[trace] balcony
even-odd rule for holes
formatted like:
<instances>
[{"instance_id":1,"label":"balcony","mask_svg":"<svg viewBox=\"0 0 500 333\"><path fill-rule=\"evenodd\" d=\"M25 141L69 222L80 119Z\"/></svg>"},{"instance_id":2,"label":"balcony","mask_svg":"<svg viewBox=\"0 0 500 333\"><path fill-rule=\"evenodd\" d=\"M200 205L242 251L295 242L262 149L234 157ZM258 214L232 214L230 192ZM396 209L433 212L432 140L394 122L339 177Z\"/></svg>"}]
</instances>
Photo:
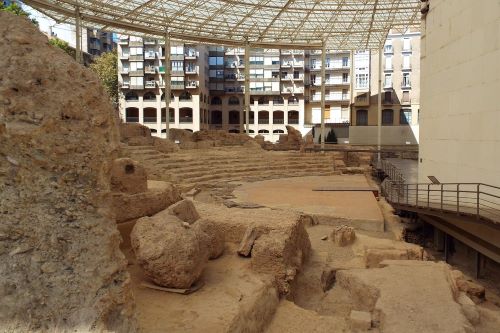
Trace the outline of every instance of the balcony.
<instances>
[{"instance_id":1,"label":"balcony","mask_svg":"<svg viewBox=\"0 0 500 333\"><path fill-rule=\"evenodd\" d=\"M136 90L140 90L144 89L144 85L130 85L130 89Z\"/></svg>"},{"instance_id":2,"label":"balcony","mask_svg":"<svg viewBox=\"0 0 500 333\"><path fill-rule=\"evenodd\" d=\"M292 62L283 62L281 66L283 68L291 68L292 66Z\"/></svg>"},{"instance_id":3,"label":"balcony","mask_svg":"<svg viewBox=\"0 0 500 333\"><path fill-rule=\"evenodd\" d=\"M147 74L155 74L156 72L156 71L155 67L151 66L148 66L147 68L146 66L144 72Z\"/></svg>"},{"instance_id":4,"label":"balcony","mask_svg":"<svg viewBox=\"0 0 500 333\"><path fill-rule=\"evenodd\" d=\"M285 94L302 94L304 92L304 88L302 87L283 87L282 89L282 93Z\"/></svg>"},{"instance_id":5,"label":"balcony","mask_svg":"<svg viewBox=\"0 0 500 333\"><path fill-rule=\"evenodd\" d=\"M296 68L300 68L304 67L304 63L302 62L294 62L293 61L292 66Z\"/></svg>"},{"instance_id":6,"label":"balcony","mask_svg":"<svg viewBox=\"0 0 500 333\"><path fill-rule=\"evenodd\" d=\"M124 75L128 75L129 73L129 68L123 68L120 70L120 74Z\"/></svg>"},{"instance_id":7,"label":"balcony","mask_svg":"<svg viewBox=\"0 0 500 333\"><path fill-rule=\"evenodd\" d=\"M122 60L127 60L129 59L129 55L128 53L126 54L122 54L118 57Z\"/></svg>"},{"instance_id":8,"label":"balcony","mask_svg":"<svg viewBox=\"0 0 500 333\"><path fill-rule=\"evenodd\" d=\"M130 61L142 61L144 60L144 56L142 54L140 55L130 55L129 58Z\"/></svg>"},{"instance_id":9,"label":"balcony","mask_svg":"<svg viewBox=\"0 0 500 333\"><path fill-rule=\"evenodd\" d=\"M156 55L154 51L150 51L152 52L145 52L144 58L147 59L154 60L156 57Z\"/></svg>"},{"instance_id":10,"label":"balcony","mask_svg":"<svg viewBox=\"0 0 500 333\"><path fill-rule=\"evenodd\" d=\"M156 41L157 40L153 39L147 38L149 39L145 39L144 42L145 45L156 45Z\"/></svg>"},{"instance_id":11,"label":"balcony","mask_svg":"<svg viewBox=\"0 0 500 333\"><path fill-rule=\"evenodd\" d=\"M392 54L394 53L393 46L391 45L385 45L384 48L384 54Z\"/></svg>"},{"instance_id":12,"label":"balcony","mask_svg":"<svg viewBox=\"0 0 500 333\"><path fill-rule=\"evenodd\" d=\"M238 62L236 61L228 61L230 62L226 62L225 65L226 68L236 68L238 66Z\"/></svg>"},{"instance_id":13,"label":"balcony","mask_svg":"<svg viewBox=\"0 0 500 333\"><path fill-rule=\"evenodd\" d=\"M193 89L198 88L199 84L199 81L187 81L186 86L187 89Z\"/></svg>"},{"instance_id":14,"label":"balcony","mask_svg":"<svg viewBox=\"0 0 500 333\"><path fill-rule=\"evenodd\" d=\"M129 71L129 76L144 76L144 71L142 70L137 70L133 71Z\"/></svg>"},{"instance_id":15,"label":"balcony","mask_svg":"<svg viewBox=\"0 0 500 333\"><path fill-rule=\"evenodd\" d=\"M130 83L128 82L124 82L119 84L120 88L125 89L129 89L130 87Z\"/></svg>"},{"instance_id":16,"label":"balcony","mask_svg":"<svg viewBox=\"0 0 500 333\"><path fill-rule=\"evenodd\" d=\"M126 122L129 123L139 122L139 117L135 117L129 116L130 117L126 117Z\"/></svg>"},{"instance_id":17,"label":"balcony","mask_svg":"<svg viewBox=\"0 0 500 333\"><path fill-rule=\"evenodd\" d=\"M403 82L401 84L401 88L404 89L410 89L411 87L411 83L408 81L403 80Z\"/></svg>"},{"instance_id":18,"label":"balcony","mask_svg":"<svg viewBox=\"0 0 500 333\"><path fill-rule=\"evenodd\" d=\"M187 66L185 69L185 73L188 74L198 74L198 67L196 66Z\"/></svg>"},{"instance_id":19,"label":"balcony","mask_svg":"<svg viewBox=\"0 0 500 333\"><path fill-rule=\"evenodd\" d=\"M148 88L154 88L156 87L156 83L153 79L153 81L146 81L145 83L145 87Z\"/></svg>"},{"instance_id":20,"label":"balcony","mask_svg":"<svg viewBox=\"0 0 500 333\"><path fill-rule=\"evenodd\" d=\"M129 41L129 46L134 47L139 47L143 46L143 42L141 41Z\"/></svg>"},{"instance_id":21,"label":"balcony","mask_svg":"<svg viewBox=\"0 0 500 333\"><path fill-rule=\"evenodd\" d=\"M411 69L411 64L402 64L401 66L401 70L406 71L410 71Z\"/></svg>"},{"instance_id":22,"label":"balcony","mask_svg":"<svg viewBox=\"0 0 500 333\"><path fill-rule=\"evenodd\" d=\"M128 37L124 38L120 38L118 41L118 44L123 45L128 45L129 41Z\"/></svg>"},{"instance_id":23,"label":"balcony","mask_svg":"<svg viewBox=\"0 0 500 333\"><path fill-rule=\"evenodd\" d=\"M224 78L226 79L224 80L231 81L235 81L237 77L237 75L235 74L226 74Z\"/></svg>"},{"instance_id":24,"label":"balcony","mask_svg":"<svg viewBox=\"0 0 500 333\"><path fill-rule=\"evenodd\" d=\"M244 92L244 88L242 87L224 87L224 92L229 93L242 93Z\"/></svg>"},{"instance_id":25,"label":"balcony","mask_svg":"<svg viewBox=\"0 0 500 333\"><path fill-rule=\"evenodd\" d=\"M185 116L187 117L179 117L179 123L191 123L193 122L193 118L191 117Z\"/></svg>"},{"instance_id":26,"label":"balcony","mask_svg":"<svg viewBox=\"0 0 500 333\"><path fill-rule=\"evenodd\" d=\"M184 56L185 56L185 59L190 59L194 60L198 58L199 56L199 52L194 49L187 49Z\"/></svg>"},{"instance_id":27,"label":"balcony","mask_svg":"<svg viewBox=\"0 0 500 333\"><path fill-rule=\"evenodd\" d=\"M171 89L174 90L184 90L185 87L184 82L185 81L172 81L171 84Z\"/></svg>"},{"instance_id":28,"label":"balcony","mask_svg":"<svg viewBox=\"0 0 500 333\"><path fill-rule=\"evenodd\" d=\"M269 118L259 118L258 120L258 124L269 124Z\"/></svg>"}]
</instances>

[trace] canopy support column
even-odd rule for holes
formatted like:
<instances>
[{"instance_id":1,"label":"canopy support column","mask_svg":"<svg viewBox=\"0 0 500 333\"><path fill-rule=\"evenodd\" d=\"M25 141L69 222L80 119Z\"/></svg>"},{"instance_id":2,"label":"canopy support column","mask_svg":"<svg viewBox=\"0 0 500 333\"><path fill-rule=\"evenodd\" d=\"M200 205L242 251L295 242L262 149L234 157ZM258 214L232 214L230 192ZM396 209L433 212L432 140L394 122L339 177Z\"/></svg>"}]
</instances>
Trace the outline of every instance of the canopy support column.
<instances>
[{"instance_id":1,"label":"canopy support column","mask_svg":"<svg viewBox=\"0 0 500 333\"><path fill-rule=\"evenodd\" d=\"M383 46L379 46L378 65L379 65L378 72L378 95L377 118L377 136L378 162L380 162L381 158L381 152L380 154L381 144L381 136L382 114L382 98L381 94L382 90L382 62L383 50Z\"/></svg>"},{"instance_id":2,"label":"canopy support column","mask_svg":"<svg viewBox=\"0 0 500 333\"><path fill-rule=\"evenodd\" d=\"M244 85L245 83L244 90L244 107L245 111L246 129L246 133L249 134L249 123L250 101L250 85L249 68L250 46L248 39L245 45L244 64L244 80L245 78ZM243 127L244 126L240 125L240 132L243 132ZM241 125L241 120L240 123Z\"/></svg>"},{"instance_id":3,"label":"canopy support column","mask_svg":"<svg viewBox=\"0 0 500 333\"><path fill-rule=\"evenodd\" d=\"M75 59L79 64L83 64L83 59L81 47L81 17L80 13L79 6L76 6L75 9Z\"/></svg>"},{"instance_id":4,"label":"canopy support column","mask_svg":"<svg viewBox=\"0 0 500 333\"><path fill-rule=\"evenodd\" d=\"M170 54L170 35L167 29L165 36L165 55L164 53L165 61L164 66L165 70L164 77L164 97L166 109L166 138L169 139L170 116L169 107L170 103L171 89L171 83L170 76L171 72L170 67L171 67ZM175 113L174 118L175 120Z\"/></svg>"},{"instance_id":5,"label":"canopy support column","mask_svg":"<svg viewBox=\"0 0 500 333\"><path fill-rule=\"evenodd\" d=\"M321 66L321 149L325 149L325 91L326 69L326 44L324 40L323 41L322 45Z\"/></svg>"},{"instance_id":6,"label":"canopy support column","mask_svg":"<svg viewBox=\"0 0 500 333\"><path fill-rule=\"evenodd\" d=\"M354 83L355 79L354 68L354 57L355 51L351 49L350 56L350 71L349 75L350 81L350 92L349 113L349 125L352 126L352 114L354 111L353 104L354 106L354 98L353 100L354 94Z\"/></svg>"}]
</instances>

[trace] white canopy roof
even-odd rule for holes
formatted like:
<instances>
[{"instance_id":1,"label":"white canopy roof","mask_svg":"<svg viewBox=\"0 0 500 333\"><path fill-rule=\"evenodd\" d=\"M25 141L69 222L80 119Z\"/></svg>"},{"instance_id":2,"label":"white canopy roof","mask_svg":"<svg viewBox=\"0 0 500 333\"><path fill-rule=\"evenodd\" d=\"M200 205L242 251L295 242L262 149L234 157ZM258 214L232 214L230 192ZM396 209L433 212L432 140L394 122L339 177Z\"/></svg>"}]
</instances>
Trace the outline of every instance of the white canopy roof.
<instances>
[{"instance_id":1,"label":"white canopy roof","mask_svg":"<svg viewBox=\"0 0 500 333\"><path fill-rule=\"evenodd\" d=\"M243 45L248 41L252 47L303 49L319 49L324 40L327 48L343 50L352 49L356 50L380 47L390 29L403 32L420 24L420 0L222 0L27 0L23 2L60 22L74 23L77 6L81 15L83 25L99 28L103 28L125 34L136 35L164 36L167 28L172 39L176 39L191 42L225 45Z\"/></svg>"}]
</instances>

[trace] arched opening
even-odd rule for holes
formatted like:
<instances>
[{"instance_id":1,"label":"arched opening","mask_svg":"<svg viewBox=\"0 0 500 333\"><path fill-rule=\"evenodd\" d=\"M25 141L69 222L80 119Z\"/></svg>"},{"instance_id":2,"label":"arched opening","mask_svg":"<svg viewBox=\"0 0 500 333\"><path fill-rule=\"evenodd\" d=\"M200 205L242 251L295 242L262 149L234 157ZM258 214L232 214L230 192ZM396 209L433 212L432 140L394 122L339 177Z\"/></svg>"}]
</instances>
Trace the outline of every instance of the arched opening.
<instances>
[{"instance_id":1,"label":"arched opening","mask_svg":"<svg viewBox=\"0 0 500 333\"><path fill-rule=\"evenodd\" d=\"M273 99L273 105L284 105L284 101L283 97L279 96L274 96Z\"/></svg>"},{"instance_id":2,"label":"arched opening","mask_svg":"<svg viewBox=\"0 0 500 333\"><path fill-rule=\"evenodd\" d=\"M288 104L291 105L295 105L299 104L299 101L297 97L295 96L290 96L288 99Z\"/></svg>"},{"instance_id":3,"label":"arched opening","mask_svg":"<svg viewBox=\"0 0 500 333\"><path fill-rule=\"evenodd\" d=\"M250 129L249 131L244 131L248 134L253 134L256 132L254 130Z\"/></svg>"},{"instance_id":4,"label":"arched opening","mask_svg":"<svg viewBox=\"0 0 500 333\"><path fill-rule=\"evenodd\" d=\"M280 129L275 129L277 130L273 130L273 134L283 134L285 133L284 130Z\"/></svg>"},{"instance_id":5,"label":"arched opening","mask_svg":"<svg viewBox=\"0 0 500 333\"><path fill-rule=\"evenodd\" d=\"M220 97L216 96L212 98L211 101L211 105L222 105L222 101Z\"/></svg>"},{"instance_id":6,"label":"arched opening","mask_svg":"<svg viewBox=\"0 0 500 333\"><path fill-rule=\"evenodd\" d=\"M235 96L231 96L228 100L228 105L239 105L240 103L239 98Z\"/></svg>"},{"instance_id":7,"label":"arched opening","mask_svg":"<svg viewBox=\"0 0 500 333\"><path fill-rule=\"evenodd\" d=\"M156 123L157 119L157 112L156 108L155 108L147 107L149 108L144 108L143 113L143 122L146 123Z\"/></svg>"},{"instance_id":8,"label":"arched opening","mask_svg":"<svg viewBox=\"0 0 500 333\"><path fill-rule=\"evenodd\" d=\"M299 124L299 112L297 111L288 111L288 124Z\"/></svg>"},{"instance_id":9,"label":"arched opening","mask_svg":"<svg viewBox=\"0 0 500 333\"><path fill-rule=\"evenodd\" d=\"M156 101L156 97L155 93L151 92L146 92L143 96L143 100L146 101Z\"/></svg>"},{"instance_id":10,"label":"arched opening","mask_svg":"<svg viewBox=\"0 0 500 333\"><path fill-rule=\"evenodd\" d=\"M157 129L150 129L150 132L153 133L157 133Z\"/></svg>"},{"instance_id":11,"label":"arched opening","mask_svg":"<svg viewBox=\"0 0 500 333\"><path fill-rule=\"evenodd\" d=\"M368 111L366 110L361 109L356 111L356 126L367 126L368 124Z\"/></svg>"},{"instance_id":12,"label":"arched opening","mask_svg":"<svg viewBox=\"0 0 500 333\"><path fill-rule=\"evenodd\" d=\"M268 97L264 96L260 96L262 97L259 97L258 102L259 105L267 105L269 104L269 100Z\"/></svg>"},{"instance_id":13,"label":"arched opening","mask_svg":"<svg viewBox=\"0 0 500 333\"><path fill-rule=\"evenodd\" d=\"M260 134L269 134L269 130L262 129L257 132Z\"/></svg>"},{"instance_id":14,"label":"arched opening","mask_svg":"<svg viewBox=\"0 0 500 333\"><path fill-rule=\"evenodd\" d=\"M126 122L139 122L139 108L129 107L125 109L126 117Z\"/></svg>"},{"instance_id":15,"label":"arched opening","mask_svg":"<svg viewBox=\"0 0 500 333\"><path fill-rule=\"evenodd\" d=\"M182 123L192 123L193 121L193 109L188 107L184 107L179 109L179 122Z\"/></svg>"},{"instance_id":16,"label":"arched opening","mask_svg":"<svg viewBox=\"0 0 500 333\"><path fill-rule=\"evenodd\" d=\"M240 122L240 117L239 113L241 112L234 110L230 111L229 112L229 124L239 124Z\"/></svg>"},{"instance_id":17,"label":"arched opening","mask_svg":"<svg viewBox=\"0 0 500 333\"><path fill-rule=\"evenodd\" d=\"M174 101L175 98L173 93L171 91L170 97L170 101ZM164 101L165 99L165 97L164 92L161 96L161 101Z\"/></svg>"},{"instance_id":18,"label":"arched opening","mask_svg":"<svg viewBox=\"0 0 500 333\"><path fill-rule=\"evenodd\" d=\"M258 114L258 124L269 124L269 112L267 111L259 111Z\"/></svg>"},{"instance_id":19,"label":"arched opening","mask_svg":"<svg viewBox=\"0 0 500 333\"><path fill-rule=\"evenodd\" d=\"M174 108L169 108L169 123L174 123L175 121L175 112ZM165 108L164 106L161 110L161 120L162 122L166 122L166 115Z\"/></svg>"},{"instance_id":20,"label":"arched opening","mask_svg":"<svg viewBox=\"0 0 500 333\"><path fill-rule=\"evenodd\" d=\"M255 103L255 99L252 97L250 97L250 105L256 104Z\"/></svg>"},{"instance_id":21,"label":"arched opening","mask_svg":"<svg viewBox=\"0 0 500 333\"><path fill-rule=\"evenodd\" d=\"M239 133L239 130L237 129L231 129L227 132L232 133Z\"/></svg>"},{"instance_id":22,"label":"arched opening","mask_svg":"<svg viewBox=\"0 0 500 333\"><path fill-rule=\"evenodd\" d=\"M249 111L249 124L254 124L254 111ZM243 113L243 119L245 125L246 123L246 112Z\"/></svg>"},{"instance_id":23,"label":"arched opening","mask_svg":"<svg viewBox=\"0 0 500 333\"><path fill-rule=\"evenodd\" d=\"M128 92L125 96L125 100L128 101L138 101L138 95L134 92Z\"/></svg>"},{"instance_id":24,"label":"arched opening","mask_svg":"<svg viewBox=\"0 0 500 333\"><path fill-rule=\"evenodd\" d=\"M182 93L181 94L179 97L179 101L191 101L192 99L192 95L188 92L186 91Z\"/></svg>"},{"instance_id":25,"label":"arched opening","mask_svg":"<svg viewBox=\"0 0 500 333\"><path fill-rule=\"evenodd\" d=\"M284 112L282 111L274 111L273 114L273 124L284 124Z\"/></svg>"},{"instance_id":26,"label":"arched opening","mask_svg":"<svg viewBox=\"0 0 500 333\"><path fill-rule=\"evenodd\" d=\"M210 122L212 123L210 124L218 125L222 124L222 111L216 110L212 110L214 111L210 111L211 117Z\"/></svg>"}]
</instances>

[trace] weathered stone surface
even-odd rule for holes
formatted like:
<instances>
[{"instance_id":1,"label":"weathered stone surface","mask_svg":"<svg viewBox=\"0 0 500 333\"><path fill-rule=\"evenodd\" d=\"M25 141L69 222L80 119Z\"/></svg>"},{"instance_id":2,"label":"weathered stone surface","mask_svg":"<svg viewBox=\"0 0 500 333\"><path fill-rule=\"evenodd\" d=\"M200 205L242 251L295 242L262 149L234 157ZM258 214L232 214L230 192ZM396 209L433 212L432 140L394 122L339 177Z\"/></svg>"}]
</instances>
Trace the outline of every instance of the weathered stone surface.
<instances>
[{"instance_id":1,"label":"weathered stone surface","mask_svg":"<svg viewBox=\"0 0 500 333\"><path fill-rule=\"evenodd\" d=\"M129 288L130 279L126 267L126 261L119 249L120 236L110 215L109 200L111 168L112 162L118 155L119 134L115 112L96 75L78 64L62 50L49 45L45 36L26 18L0 11L0 73L0 194L0 332L50 332L97 331L134 332L136 328L133 312L134 303Z\"/></svg>"},{"instance_id":2,"label":"weathered stone surface","mask_svg":"<svg viewBox=\"0 0 500 333\"><path fill-rule=\"evenodd\" d=\"M199 228L185 228L177 217L170 215L163 215L159 217L145 217L138 220L131 233L131 244L137 259L138 264L143 268L146 276L160 286L175 288L189 288L201 276L209 255L206 242L206 236Z\"/></svg>"},{"instance_id":3,"label":"weathered stone surface","mask_svg":"<svg viewBox=\"0 0 500 333\"><path fill-rule=\"evenodd\" d=\"M294 143L301 144L302 142L302 136L301 132L294 128L293 126L287 125L286 127L287 131L288 139L287 141L290 143Z\"/></svg>"},{"instance_id":4,"label":"weathered stone surface","mask_svg":"<svg viewBox=\"0 0 500 333\"><path fill-rule=\"evenodd\" d=\"M370 312L362 311L351 310L349 318L350 318L351 329L354 331L363 331L367 330L371 328L371 316Z\"/></svg>"},{"instance_id":5,"label":"weathered stone surface","mask_svg":"<svg viewBox=\"0 0 500 333\"><path fill-rule=\"evenodd\" d=\"M456 270L452 270L452 275L455 281L457 287L459 291L465 292L476 304L483 302L485 298L485 288L479 284L465 277L462 272Z\"/></svg>"},{"instance_id":6,"label":"weathered stone surface","mask_svg":"<svg viewBox=\"0 0 500 333\"><path fill-rule=\"evenodd\" d=\"M181 143L189 142L193 142L193 133L189 131L182 129L175 129L173 128L169 130L169 139L175 142L176 140L180 142Z\"/></svg>"},{"instance_id":7,"label":"weathered stone surface","mask_svg":"<svg viewBox=\"0 0 500 333\"><path fill-rule=\"evenodd\" d=\"M184 199L168 207L168 212L183 221L191 224L200 218L200 216L197 211L192 201L188 199Z\"/></svg>"},{"instance_id":8,"label":"weathered stone surface","mask_svg":"<svg viewBox=\"0 0 500 333\"><path fill-rule=\"evenodd\" d=\"M179 147L172 141L168 139L164 139L156 137L152 137L152 143L151 143L154 149L163 153L168 153L175 152L179 151Z\"/></svg>"},{"instance_id":9,"label":"weathered stone surface","mask_svg":"<svg viewBox=\"0 0 500 333\"><path fill-rule=\"evenodd\" d=\"M346 246L352 244L355 240L355 232L354 228L344 225L342 225L334 228L330 236L330 239L338 246Z\"/></svg>"},{"instance_id":10,"label":"weathered stone surface","mask_svg":"<svg viewBox=\"0 0 500 333\"><path fill-rule=\"evenodd\" d=\"M245 232L245 233L239 247L237 251L239 255L247 257L250 256L251 251L253 246L256 239L259 235L257 228L254 226L249 226Z\"/></svg>"},{"instance_id":11,"label":"weathered stone surface","mask_svg":"<svg viewBox=\"0 0 500 333\"><path fill-rule=\"evenodd\" d=\"M225 237L223 232L217 228L217 225L213 220L201 218L192 226L199 229L206 234L207 238L207 244L209 255L209 259L215 259L221 256L224 251L225 245Z\"/></svg>"},{"instance_id":12,"label":"weathered stone surface","mask_svg":"<svg viewBox=\"0 0 500 333\"><path fill-rule=\"evenodd\" d=\"M176 187L169 183L163 182L158 182L160 185L149 189L145 192L132 194L120 193L113 193L111 197L111 206L115 219L118 223L141 217L153 215L163 210L182 199L179 192Z\"/></svg>"},{"instance_id":13,"label":"weathered stone surface","mask_svg":"<svg viewBox=\"0 0 500 333\"><path fill-rule=\"evenodd\" d=\"M138 137L147 138L151 138L151 132L149 128L148 127L138 123L120 123L119 125L119 129L120 137L122 142L128 142L129 139Z\"/></svg>"},{"instance_id":14,"label":"weathered stone surface","mask_svg":"<svg viewBox=\"0 0 500 333\"><path fill-rule=\"evenodd\" d=\"M114 192L119 192L133 194L147 191L147 175L145 169L137 162L129 158L120 158L113 161L111 172L111 190Z\"/></svg>"}]
</instances>

